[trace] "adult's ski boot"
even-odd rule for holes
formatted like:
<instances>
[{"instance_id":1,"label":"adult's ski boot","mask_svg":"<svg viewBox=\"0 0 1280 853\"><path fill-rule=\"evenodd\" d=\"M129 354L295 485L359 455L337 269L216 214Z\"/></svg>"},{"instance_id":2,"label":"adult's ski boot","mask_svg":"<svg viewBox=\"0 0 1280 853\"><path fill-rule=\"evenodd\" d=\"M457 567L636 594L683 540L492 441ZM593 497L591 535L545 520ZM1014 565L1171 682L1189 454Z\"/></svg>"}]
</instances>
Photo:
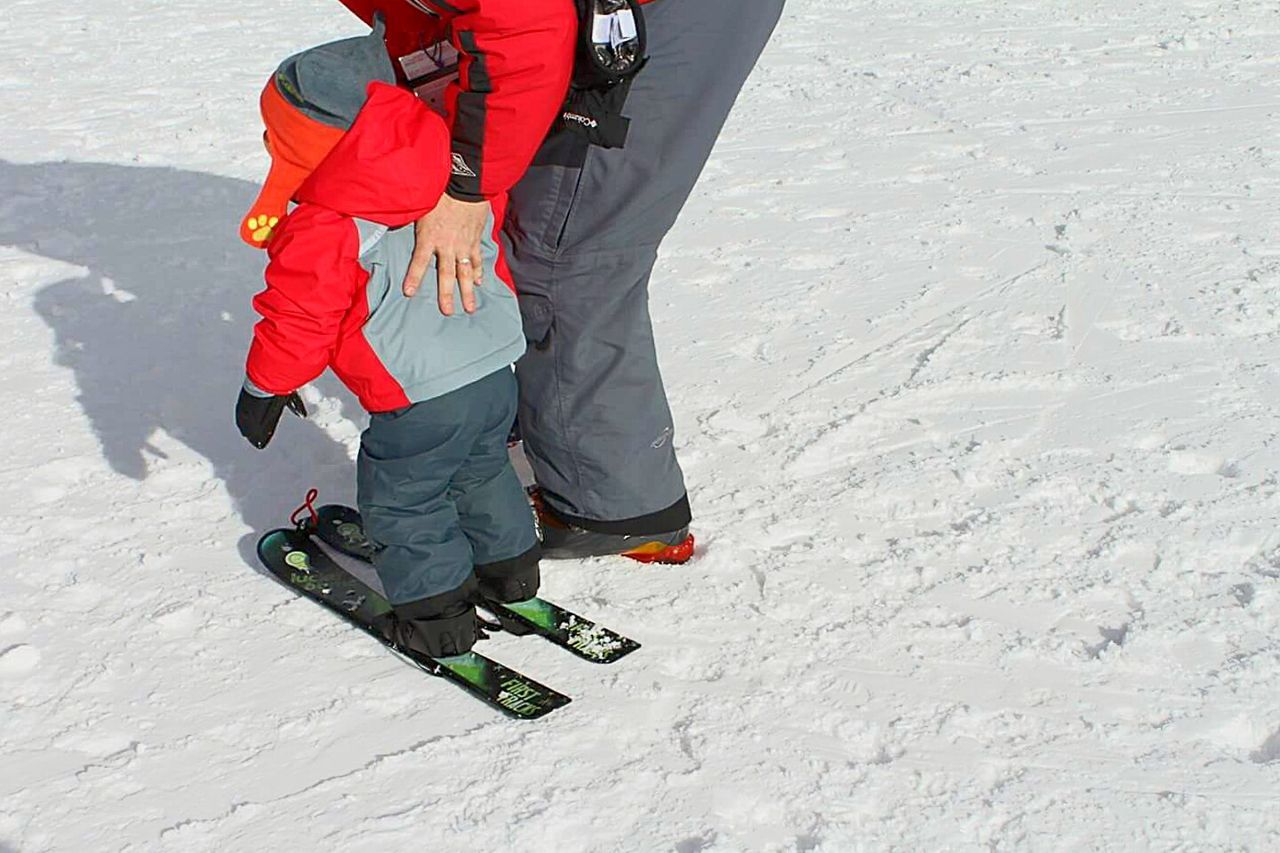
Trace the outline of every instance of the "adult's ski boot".
<instances>
[{"instance_id":1,"label":"adult's ski boot","mask_svg":"<svg viewBox=\"0 0 1280 853\"><path fill-rule=\"evenodd\" d=\"M542 557L549 559L572 559L599 556L619 555L641 563L684 564L694 555L695 539L686 526L674 531L648 534L626 534L606 533L584 529L561 518L549 507L538 492L534 491L530 496L538 519L542 545Z\"/></svg>"}]
</instances>

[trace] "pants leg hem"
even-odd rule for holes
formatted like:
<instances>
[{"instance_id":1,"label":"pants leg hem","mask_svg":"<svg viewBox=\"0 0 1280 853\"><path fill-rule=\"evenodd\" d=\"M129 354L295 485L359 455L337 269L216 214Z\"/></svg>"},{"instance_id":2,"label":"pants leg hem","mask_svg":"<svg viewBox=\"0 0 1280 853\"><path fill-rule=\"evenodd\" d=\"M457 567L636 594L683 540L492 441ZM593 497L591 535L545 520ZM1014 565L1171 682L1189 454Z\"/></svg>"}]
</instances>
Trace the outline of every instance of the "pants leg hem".
<instances>
[{"instance_id":1,"label":"pants leg hem","mask_svg":"<svg viewBox=\"0 0 1280 853\"><path fill-rule=\"evenodd\" d=\"M652 535L679 530L688 527L692 521L691 508L686 494L673 504L656 512L621 520L601 520L581 518L565 514L557 510L552 510L556 517L572 526L594 532L615 535Z\"/></svg>"}]
</instances>

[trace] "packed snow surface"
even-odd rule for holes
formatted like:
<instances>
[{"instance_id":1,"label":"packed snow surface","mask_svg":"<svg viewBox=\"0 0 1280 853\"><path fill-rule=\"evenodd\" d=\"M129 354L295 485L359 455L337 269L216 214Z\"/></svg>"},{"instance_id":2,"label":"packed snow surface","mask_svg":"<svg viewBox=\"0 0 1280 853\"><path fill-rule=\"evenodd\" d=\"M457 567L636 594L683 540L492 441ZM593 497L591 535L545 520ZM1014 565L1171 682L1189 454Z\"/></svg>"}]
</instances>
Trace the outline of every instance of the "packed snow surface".
<instances>
[{"instance_id":1,"label":"packed snow surface","mask_svg":"<svg viewBox=\"0 0 1280 853\"><path fill-rule=\"evenodd\" d=\"M700 535L699 557L680 569L591 560L546 565L545 595L642 641L644 648L612 667L593 666L538 640L497 637L484 649L576 699L537 724L508 720L417 670L257 571L251 546L315 484L328 501L350 501L361 414L331 377L306 390L314 418L286 420L269 452L257 453L236 435L231 417L264 259L236 241L236 226L265 170L255 98L270 69L294 49L360 31L337 2L7 0L0 43L0 276L6 531L0 542L0 851L371 850L708 851L1280 849L1280 371L1280 6L1269 0L792 2L659 262L652 305Z\"/></svg>"}]
</instances>

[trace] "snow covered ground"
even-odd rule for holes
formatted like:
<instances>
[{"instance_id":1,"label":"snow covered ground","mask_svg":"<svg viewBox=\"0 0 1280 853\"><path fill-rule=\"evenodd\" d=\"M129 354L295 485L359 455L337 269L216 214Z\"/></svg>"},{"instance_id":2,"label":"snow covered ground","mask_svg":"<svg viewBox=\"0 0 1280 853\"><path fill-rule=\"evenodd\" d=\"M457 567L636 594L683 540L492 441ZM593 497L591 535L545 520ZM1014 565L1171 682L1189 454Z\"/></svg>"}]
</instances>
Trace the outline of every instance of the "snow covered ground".
<instances>
[{"instance_id":1,"label":"snow covered ground","mask_svg":"<svg viewBox=\"0 0 1280 853\"><path fill-rule=\"evenodd\" d=\"M541 723L510 722L412 669L254 569L254 532L279 523L309 484L332 500L350 499L358 414L331 378L312 388L313 421L287 420L269 453L254 453L230 424L262 258L237 242L234 229L263 172L255 96L275 61L299 47L358 31L337 2L7 0L0 39L0 253L5 531L0 544L0 851L401 850L711 851L1280 849L1280 371L1280 6L1270 0L916 0L793 0L660 264L653 305L701 537L701 557L683 568L646 568L602 560L550 565L545 592L638 638L645 648L611 669L591 666L537 641L495 638L488 651L577 698Z\"/></svg>"}]
</instances>

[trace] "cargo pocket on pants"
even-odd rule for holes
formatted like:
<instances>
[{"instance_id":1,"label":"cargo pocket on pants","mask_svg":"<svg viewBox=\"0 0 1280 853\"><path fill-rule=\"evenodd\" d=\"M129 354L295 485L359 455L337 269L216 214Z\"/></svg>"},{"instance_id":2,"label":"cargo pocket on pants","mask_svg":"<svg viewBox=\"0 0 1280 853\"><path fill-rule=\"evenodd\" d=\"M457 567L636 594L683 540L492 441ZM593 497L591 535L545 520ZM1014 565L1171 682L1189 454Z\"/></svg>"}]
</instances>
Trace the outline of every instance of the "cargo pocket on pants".
<instances>
[{"instance_id":1,"label":"cargo pocket on pants","mask_svg":"<svg viewBox=\"0 0 1280 853\"><path fill-rule=\"evenodd\" d=\"M551 345L554 328L554 314L551 301L546 295L525 293L518 296L524 335L528 345L539 351L546 351Z\"/></svg>"}]
</instances>

